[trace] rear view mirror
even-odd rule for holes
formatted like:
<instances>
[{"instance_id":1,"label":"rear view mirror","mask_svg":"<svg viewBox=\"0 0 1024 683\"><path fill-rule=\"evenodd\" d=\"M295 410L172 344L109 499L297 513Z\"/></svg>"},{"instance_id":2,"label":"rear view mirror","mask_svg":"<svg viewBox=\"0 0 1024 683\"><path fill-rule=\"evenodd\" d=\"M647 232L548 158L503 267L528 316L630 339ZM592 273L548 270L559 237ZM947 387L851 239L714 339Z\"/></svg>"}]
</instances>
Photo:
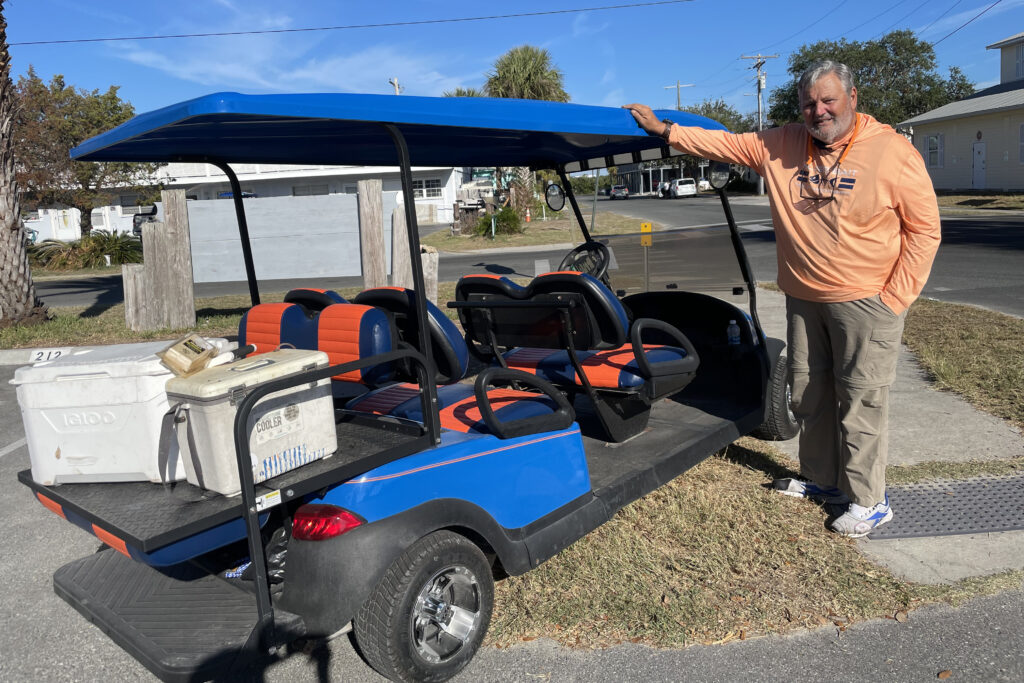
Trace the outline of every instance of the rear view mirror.
<instances>
[{"instance_id":1,"label":"rear view mirror","mask_svg":"<svg viewBox=\"0 0 1024 683\"><path fill-rule=\"evenodd\" d=\"M715 190L723 190L729 182L730 176L729 164L722 162L715 162L711 164L710 175L710 183Z\"/></svg>"},{"instance_id":2,"label":"rear view mirror","mask_svg":"<svg viewBox=\"0 0 1024 683\"><path fill-rule=\"evenodd\" d=\"M550 184L545 191L545 198L547 206L553 211L561 211L565 204L565 200L566 198L564 190L557 184Z\"/></svg>"}]
</instances>

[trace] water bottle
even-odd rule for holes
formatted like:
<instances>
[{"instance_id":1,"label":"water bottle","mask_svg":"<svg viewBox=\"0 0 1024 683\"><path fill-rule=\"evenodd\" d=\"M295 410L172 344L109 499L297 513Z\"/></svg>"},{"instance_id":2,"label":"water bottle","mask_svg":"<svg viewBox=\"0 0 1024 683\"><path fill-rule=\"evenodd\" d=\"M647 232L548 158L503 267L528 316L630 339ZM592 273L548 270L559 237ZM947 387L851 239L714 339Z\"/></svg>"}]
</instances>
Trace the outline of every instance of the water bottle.
<instances>
[{"instance_id":1,"label":"water bottle","mask_svg":"<svg viewBox=\"0 0 1024 683\"><path fill-rule=\"evenodd\" d=\"M740 328L735 320L730 320L727 330L728 345L739 345L741 340L740 335Z\"/></svg>"}]
</instances>

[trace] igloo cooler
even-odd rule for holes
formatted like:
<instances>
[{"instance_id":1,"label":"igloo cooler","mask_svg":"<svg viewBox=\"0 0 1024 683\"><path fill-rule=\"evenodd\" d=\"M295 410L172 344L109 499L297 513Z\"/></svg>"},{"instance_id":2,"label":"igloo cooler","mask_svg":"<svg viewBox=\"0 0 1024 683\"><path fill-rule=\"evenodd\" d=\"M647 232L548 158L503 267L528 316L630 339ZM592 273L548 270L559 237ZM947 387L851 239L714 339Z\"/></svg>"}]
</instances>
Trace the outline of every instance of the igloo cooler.
<instances>
[{"instance_id":1,"label":"igloo cooler","mask_svg":"<svg viewBox=\"0 0 1024 683\"><path fill-rule=\"evenodd\" d=\"M17 369L11 383L17 387L16 392L24 423L33 479L42 485L135 481L176 481L185 477L170 419L165 384L172 375L155 354L165 348L169 342L160 341L79 349L56 359ZM228 348L226 339L212 339L219 348Z\"/></svg>"},{"instance_id":2,"label":"igloo cooler","mask_svg":"<svg viewBox=\"0 0 1024 683\"><path fill-rule=\"evenodd\" d=\"M187 480L194 485L226 495L239 494L240 486L234 439L234 424L238 403L257 385L290 376L300 372L328 366L328 358L325 352L291 349L282 349L206 369L190 376L173 378L167 384L168 398L175 413L175 426ZM254 407L247 424L254 482L260 482L334 453L337 447L332 397L328 378L314 383L306 382L263 398Z\"/></svg>"}]
</instances>

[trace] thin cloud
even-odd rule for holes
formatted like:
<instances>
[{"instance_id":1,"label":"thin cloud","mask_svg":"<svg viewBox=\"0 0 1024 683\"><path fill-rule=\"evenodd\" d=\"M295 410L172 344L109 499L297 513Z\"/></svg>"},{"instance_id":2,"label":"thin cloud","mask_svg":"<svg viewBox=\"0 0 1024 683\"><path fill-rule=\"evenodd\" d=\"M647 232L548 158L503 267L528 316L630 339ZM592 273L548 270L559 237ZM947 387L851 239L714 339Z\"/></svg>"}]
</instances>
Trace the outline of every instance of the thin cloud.
<instances>
[{"instance_id":1,"label":"thin cloud","mask_svg":"<svg viewBox=\"0 0 1024 683\"><path fill-rule=\"evenodd\" d=\"M611 26L611 22L605 21L599 24L591 22L591 13L583 13L575 16L572 23L572 38L578 38L593 35L604 31Z\"/></svg>"},{"instance_id":2,"label":"thin cloud","mask_svg":"<svg viewBox=\"0 0 1024 683\"><path fill-rule=\"evenodd\" d=\"M992 4L989 0L977 6L943 18L930 27L925 23L915 29L915 33L931 36L935 34L939 34L936 38L968 21L986 7ZM1005 0L982 16L978 21L984 21L1007 11L1024 5L1024 0ZM1015 31L1010 31L1005 35L993 40L997 40L1013 35ZM925 26L929 28L926 32L921 33Z\"/></svg>"}]
</instances>

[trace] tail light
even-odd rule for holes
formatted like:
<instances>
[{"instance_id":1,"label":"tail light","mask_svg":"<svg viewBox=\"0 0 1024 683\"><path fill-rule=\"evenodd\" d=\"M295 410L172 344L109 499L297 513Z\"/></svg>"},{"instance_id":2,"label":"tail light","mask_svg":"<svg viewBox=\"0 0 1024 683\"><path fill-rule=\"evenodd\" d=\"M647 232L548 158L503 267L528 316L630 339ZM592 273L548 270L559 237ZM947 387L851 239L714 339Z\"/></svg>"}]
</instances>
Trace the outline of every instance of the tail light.
<instances>
[{"instance_id":1,"label":"tail light","mask_svg":"<svg viewBox=\"0 0 1024 683\"><path fill-rule=\"evenodd\" d=\"M337 506L325 504L306 504L297 509L293 518L292 537L299 540L314 541L326 540L343 534L365 523L363 519L351 512Z\"/></svg>"}]
</instances>

